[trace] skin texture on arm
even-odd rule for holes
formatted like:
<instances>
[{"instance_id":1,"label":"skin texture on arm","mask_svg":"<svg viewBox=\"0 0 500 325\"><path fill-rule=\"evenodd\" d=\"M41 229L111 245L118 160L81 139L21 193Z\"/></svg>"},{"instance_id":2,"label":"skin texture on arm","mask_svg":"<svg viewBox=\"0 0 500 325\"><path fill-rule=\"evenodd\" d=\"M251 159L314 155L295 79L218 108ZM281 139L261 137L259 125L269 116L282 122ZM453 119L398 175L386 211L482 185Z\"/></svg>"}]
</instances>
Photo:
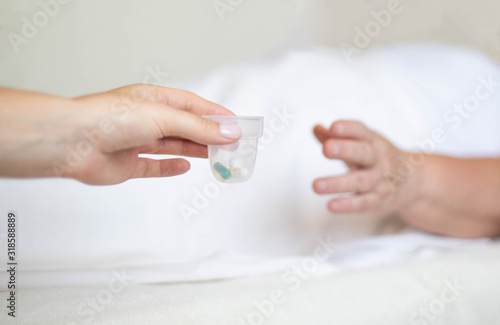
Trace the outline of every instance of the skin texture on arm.
<instances>
[{"instance_id":1,"label":"skin texture on arm","mask_svg":"<svg viewBox=\"0 0 500 325\"><path fill-rule=\"evenodd\" d=\"M396 213L411 225L422 230L442 235L470 238L500 235L500 159L460 159L435 155L419 154L418 165L416 164L410 173L401 173L402 161L415 161L417 154L405 152L397 148L379 134L366 128L362 123L354 121L339 121L332 124L329 129L319 126L315 127L314 133L323 146L324 155L330 159L339 159L344 161L350 169L348 174L321 178L314 181L313 188L317 194L352 193L349 197L332 198L328 203L329 210L335 213L369 212L380 213Z\"/></svg>"},{"instance_id":2,"label":"skin texture on arm","mask_svg":"<svg viewBox=\"0 0 500 325\"><path fill-rule=\"evenodd\" d=\"M500 159L461 159L435 155L429 155L421 167L416 169L414 177L418 179L418 184L413 193L416 199L406 205L405 209L400 211L400 215L411 224L425 230L440 234L470 238L487 236L491 237L500 235Z\"/></svg>"},{"instance_id":3,"label":"skin texture on arm","mask_svg":"<svg viewBox=\"0 0 500 325\"><path fill-rule=\"evenodd\" d=\"M0 88L0 177L52 177L57 176L73 178L88 184L117 184L132 178L151 177L166 177L186 173L190 167L188 161L179 158L157 160L139 157L139 154L164 154L207 158L207 144L227 144L235 142L241 135L241 129L229 126L220 126L215 122L202 118L201 115L233 115L230 111L189 92L150 85L131 85L103 93L68 99L32 92Z\"/></svg>"}]
</instances>

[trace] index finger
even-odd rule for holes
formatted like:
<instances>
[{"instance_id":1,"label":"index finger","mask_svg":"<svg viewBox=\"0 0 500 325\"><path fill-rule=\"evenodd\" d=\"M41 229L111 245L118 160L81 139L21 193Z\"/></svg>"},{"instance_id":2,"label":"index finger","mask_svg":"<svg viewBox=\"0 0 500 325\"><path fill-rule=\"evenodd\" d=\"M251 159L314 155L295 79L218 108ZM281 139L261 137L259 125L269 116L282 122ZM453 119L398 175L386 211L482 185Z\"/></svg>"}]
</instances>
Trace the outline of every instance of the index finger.
<instances>
[{"instance_id":1,"label":"index finger","mask_svg":"<svg viewBox=\"0 0 500 325\"><path fill-rule=\"evenodd\" d=\"M191 92L183 90L153 85L142 85L146 92L147 98L151 101L167 105L171 107L175 108L198 115L235 115L234 113L220 105L207 100Z\"/></svg>"}]
</instances>

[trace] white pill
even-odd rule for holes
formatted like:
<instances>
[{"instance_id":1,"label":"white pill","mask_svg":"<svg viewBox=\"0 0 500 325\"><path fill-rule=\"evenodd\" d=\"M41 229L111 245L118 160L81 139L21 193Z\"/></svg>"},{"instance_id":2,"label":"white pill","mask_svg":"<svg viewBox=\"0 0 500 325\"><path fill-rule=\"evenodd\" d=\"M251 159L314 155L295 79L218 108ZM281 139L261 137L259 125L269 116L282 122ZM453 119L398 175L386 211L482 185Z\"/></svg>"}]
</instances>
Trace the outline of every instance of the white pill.
<instances>
[{"instance_id":1,"label":"white pill","mask_svg":"<svg viewBox=\"0 0 500 325\"><path fill-rule=\"evenodd\" d=\"M229 165L231 168L235 168L240 169L242 166L242 161L237 159L232 159L229 161Z\"/></svg>"}]
</instances>

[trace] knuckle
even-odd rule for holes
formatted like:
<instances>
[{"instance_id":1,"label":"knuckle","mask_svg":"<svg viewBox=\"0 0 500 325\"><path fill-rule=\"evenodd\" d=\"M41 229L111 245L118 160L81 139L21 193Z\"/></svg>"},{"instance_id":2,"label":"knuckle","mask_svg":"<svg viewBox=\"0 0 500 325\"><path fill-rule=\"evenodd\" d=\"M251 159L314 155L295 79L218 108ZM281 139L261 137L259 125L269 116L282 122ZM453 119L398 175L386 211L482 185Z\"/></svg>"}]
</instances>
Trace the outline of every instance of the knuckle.
<instances>
[{"instance_id":1,"label":"knuckle","mask_svg":"<svg viewBox=\"0 0 500 325\"><path fill-rule=\"evenodd\" d=\"M153 111L154 115L152 115L152 120L159 133L163 137L171 136L172 135L176 135L178 132L178 127L177 123L172 123L172 121L168 119L167 118L166 120L164 115L157 111Z\"/></svg>"},{"instance_id":2,"label":"knuckle","mask_svg":"<svg viewBox=\"0 0 500 325\"><path fill-rule=\"evenodd\" d=\"M365 143L361 142L356 142L355 146L353 146L354 148L354 154L355 154L357 158L364 158L364 156L366 152L366 147Z\"/></svg>"},{"instance_id":3,"label":"knuckle","mask_svg":"<svg viewBox=\"0 0 500 325\"><path fill-rule=\"evenodd\" d=\"M147 178L150 173L151 166L150 166L151 164L147 162L144 165L144 167L142 171L142 175L141 176L140 174L141 178Z\"/></svg>"},{"instance_id":4,"label":"knuckle","mask_svg":"<svg viewBox=\"0 0 500 325\"><path fill-rule=\"evenodd\" d=\"M354 155L355 155L355 148L350 144L342 141L342 142L339 143L339 150L338 148L339 157L340 157L347 160L352 160Z\"/></svg>"},{"instance_id":5,"label":"knuckle","mask_svg":"<svg viewBox=\"0 0 500 325\"><path fill-rule=\"evenodd\" d=\"M190 150L189 146L189 142L185 141L178 141L180 142L179 144L180 150L179 148L180 155L186 155Z\"/></svg>"},{"instance_id":6,"label":"knuckle","mask_svg":"<svg viewBox=\"0 0 500 325\"><path fill-rule=\"evenodd\" d=\"M362 146L362 154L363 160L365 164L373 164L374 160L374 153L373 149L371 145L365 142Z\"/></svg>"},{"instance_id":7,"label":"knuckle","mask_svg":"<svg viewBox=\"0 0 500 325\"><path fill-rule=\"evenodd\" d=\"M368 190L374 189L373 188L375 184L375 177L373 173L369 172L367 172L365 176L366 187L365 188L366 192Z\"/></svg>"},{"instance_id":8,"label":"knuckle","mask_svg":"<svg viewBox=\"0 0 500 325\"><path fill-rule=\"evenodd\" d=\"M220 125L216 122L212 121L208 119L202 118L197 119L200 121L200 128L204 133L205 134L210 134L215 131L218 130L219 126Z\"/></svg>"},{"instance_id":9,"label":"knuckle","mask_svg":"<svg viewBox=\"0 0 500 325\"><path fill-rule=\"evenodd\" d=\"M368 191L373 187L374 179L373 175L371 173L367 172L360 172L356 174L355 181L355 192L360 193L362 193Z\"/></svg>"},{"instance_id":10,"label":"knuckle","mask_svg":"<svg viewBox=\"0 0 500 325\"><path fill-rule=\"evenodd\" d=\"M360 193L364 191L363 190L365 186L365 178L362 173L358 173L355 175L354 182L355 180L354 188L356 193Z\"/></svg>"},{"instance_id":11,"label":"knuckle","mask_svg":"<svg viewBox=\"0 0 500 325\"><path fill-rule=\"evenodd\" d=\"M139 83L140 84L135 84L131 86L129 94L133 102L139 102L143 100L153 100L156 98L157 88L156 86L147 84Z\"/></svg>"},{"instance_id":12,"label":"knuckle","mask_svg":"<svg viewBox=\"0 0 500 325\"><path fill-rule=\"evenodd\" d=\"M330 190L333 192L340 192L347 191L352 187L350 186L351 180L347 177L339 177L341 178L332 179L330 183Z\"/></svg>"},{"instance_id":13,"label":"knuckle","mask_svg":"<svg viewBox=\"0 0 500 325\"><path fill-rule=\"evenodd\" d=\"M154 142L147 145L143 148L144 153L148 153L153 154L157 153L160 149L162 145L157 141Z\"/></svg>"},{"instance_id":14,"label":"knuckle","mask_svg":"<svg viewBox=\"0 0 500 325\"><path fill-rule=\"evenodd\" d=\"M378 189L378 194L379 192L380 196L385 197L389 196L392 192L392 187L389 182L389 180L388 180L386 181L385 181L380 185Z\"/></svg>"},{"instance_id":15,"label":"knuckle","mask_svg":"<svg viewBox=\"0 0 500 325\"><path fill-rule=\"evenodd\" d=\"M185 101L185 109L190 112L193 111L196 104L197 95L189 91L184 90L180 90L180 94L181 94Z\"/></svg>"},{"instance_id":16,"label":"knuckle","mask_svg":"<svg viewBox=\"0 0 500 325\"><path fill-rule=\"evenodd\" d=\"M376 137L375 138L376 133L373 131L365 127L366 132L366 136L368 140L372 142L373 141L374 141Z\"/></svg>"}]
</instances>

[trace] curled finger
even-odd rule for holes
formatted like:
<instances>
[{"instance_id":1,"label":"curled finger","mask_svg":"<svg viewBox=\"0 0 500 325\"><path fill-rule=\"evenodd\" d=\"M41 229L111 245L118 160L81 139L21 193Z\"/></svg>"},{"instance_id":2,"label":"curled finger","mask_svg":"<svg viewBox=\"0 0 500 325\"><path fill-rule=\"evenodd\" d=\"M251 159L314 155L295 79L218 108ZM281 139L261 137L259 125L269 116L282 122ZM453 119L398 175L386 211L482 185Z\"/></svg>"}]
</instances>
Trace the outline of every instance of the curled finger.
<instances>
[{"instance_id":1,"label":"curled finger","mask_svg":"<svg viewBox=\"0 0 500 325\"><path fill-rule=\"evenodd\" d=\"M144 154L161 154L176 155L188 157L208 158L208 153L207 146L188 140L177 138L171 137L173 138L163 138L156 141L148 145L139 148L139 153Z\"/></svg>"},{"instance_id":2,"label":"curled finger","mask_svg":"<svg viewBox=\"0 0 500 325\"><path fill-rule=\"evenodd\" d=\"M314 181L313 186L314 191L318 194L352 193L363 193L371 191L375 188L376 182L376 178L371 170L357 170L344 175L324 178L321 178Z\"/></svg>"},{"instance_id":3,"label":"curled finger","mask_svg":"<svg viewBox=\"0 0 500 325\"><path fill-rule=\"evenodd\" d=\"M349 164L352 164L364 167L371 167L376 161L376 156L373 147L367 141L363 141L340 139L328 139L323 144L323 152L325 156L330 159L339 159Z\"/></svg>"},{"instance_id":4,"label":"curled finger","mask_svg":"<svg viewBox=\"0 0 500 325\"><path fill-rule=\"evenodd\" d=\"M135 168L130 177L131 178L140 178L163 177L169 177L183 174L187 172L190 168L189 162L184 159L166 159L158 160L146 158L139 158L138 162Z\"/></svg>"},{"instance_id":5,"label":"curled finger","mask_svg":"<svg viewBox=\"0 0 500 325\"><path fill-rule=\"evenodd\" d=\"M331 212L336 213L344 213L367 212L372 211L377 208L380 202L379 196L374 192L370 192L368 193L359 195L355 195L350 197L337 198L333 199L328 202L328 208Z\"/></svg>"}]
</instances>

